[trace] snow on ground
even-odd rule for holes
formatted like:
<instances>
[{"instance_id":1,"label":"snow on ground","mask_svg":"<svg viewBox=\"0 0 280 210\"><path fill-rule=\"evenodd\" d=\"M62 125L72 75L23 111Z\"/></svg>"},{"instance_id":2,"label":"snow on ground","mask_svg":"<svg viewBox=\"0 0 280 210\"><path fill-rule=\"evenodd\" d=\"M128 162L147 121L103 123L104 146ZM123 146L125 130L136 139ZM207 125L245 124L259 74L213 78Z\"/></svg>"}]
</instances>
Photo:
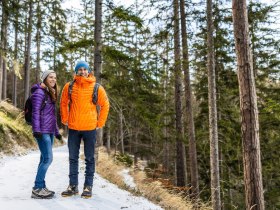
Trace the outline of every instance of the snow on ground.
<instances>
[{"instance_id":1,"label":"snow on ground","mask_svg":"<svg viewBox=\"0 0 280 210\"><path fill-rule=\"evenodd\" d=\"M77 196L65 198L59 194L68 187L68 154L67 147L65 146L54 149L54 157L53 162L48 171L46 179L46 183L48 188L56 192L56 196L54 199L46 200L31 199L31 192L34 182L37 167L39 160L39 151L32 152L25 156L0 159L0 209L3 210L81 210L112 210L119 209L142 210L157 210L162 208L150 202L146 198L134 196L130 193L120 189L115 185L102 178L97 173L95 176L93 190L93 197L89 199L84 199L77 195ZM84 165L81 161L80 166L79 182L80 184L79 189L81 194L84 178Z\"/></svg>"},{"instance_id":2,"label":"snow on ground","mask_svg":"<svg viewBox=\"0 0 280 210\"><path fill-rule=\"evenodd\" d=\"M125 184L131 188L134 189L136 186L135 182L134 184L134 180L133 178L129 173L129 169L124 169L118 173L123 176Z\"/></svg>"}]
</instances>

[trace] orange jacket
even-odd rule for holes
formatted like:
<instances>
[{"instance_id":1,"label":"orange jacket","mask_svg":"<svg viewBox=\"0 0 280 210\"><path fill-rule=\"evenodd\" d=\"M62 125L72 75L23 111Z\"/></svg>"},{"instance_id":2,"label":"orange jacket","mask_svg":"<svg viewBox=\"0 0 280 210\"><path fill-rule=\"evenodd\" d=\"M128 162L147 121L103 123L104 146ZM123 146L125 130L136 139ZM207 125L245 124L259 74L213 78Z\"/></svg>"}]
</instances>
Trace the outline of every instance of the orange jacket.
<instances>
[{"instance_id":1,"label":"orange jacket","mask_svg":"<svg viewBox=\"0 0 280 210\"><path fill-rule=\"evenodd\" d=\"M96 129L96 127L100 128L104 126L108 115L109 109L109 102L104 88L101 85L98 90L98 99L97 103L100 107L100 113L98 117L96 107L93 103L92 100L93 89L96 81L95 77L90 74L87 78L80 76L75 76L75 81L72 89L71 98L71 104L68 94L69 83L66 84L63 89L61 98L60 107L61 120L63 124L68 125L69 129L85 131L86 130L92 130ZM70 111L69 108L69 102L70 104Z\"/></svg>"}]
</instances>

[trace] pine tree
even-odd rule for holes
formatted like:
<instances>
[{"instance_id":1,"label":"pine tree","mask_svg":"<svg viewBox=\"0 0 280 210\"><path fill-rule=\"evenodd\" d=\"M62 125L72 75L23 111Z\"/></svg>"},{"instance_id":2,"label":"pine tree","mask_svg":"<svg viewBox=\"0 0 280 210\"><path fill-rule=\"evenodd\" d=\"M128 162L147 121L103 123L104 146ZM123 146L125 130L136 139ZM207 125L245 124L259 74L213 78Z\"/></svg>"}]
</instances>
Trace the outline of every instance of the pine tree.
<instances>
[{"instance_id":1,"label":"pine tree","mask_svg":"<svg viewBox=\"0 0 280 210\"><path fill-rule=\"evenodd\" d=\"M246 1L242 0L234 0L232 4L235 42L238 68L238 75L240 95L240 100L241 120L242 118L241 126L243 146L243 155L244 173L246 209L264 209L264 203L263 190L260 152L259 131L257 100L254 77L252 56L250 46L248 19L246 7Z\"/></svg>"},{"instance_id":2,"label":"pine tree","mask_svg":"<svg viewBox=\"0 0 280 210\"><path fill-rule=\"evenodd\" d=\"M208 80L208 90L209 112L209 116L210 150L211 175L211 185L212 203L213 209L217 210L221 209L220 190L220 182L219 161L218 138L217 117L216 94L216 84L215 65L214 67L215 62L214 51L213 32L214 28L213 29L212 10L212 0L207 0L207 49L208 53L207 58Z\"/></svg>"}]
</instances>

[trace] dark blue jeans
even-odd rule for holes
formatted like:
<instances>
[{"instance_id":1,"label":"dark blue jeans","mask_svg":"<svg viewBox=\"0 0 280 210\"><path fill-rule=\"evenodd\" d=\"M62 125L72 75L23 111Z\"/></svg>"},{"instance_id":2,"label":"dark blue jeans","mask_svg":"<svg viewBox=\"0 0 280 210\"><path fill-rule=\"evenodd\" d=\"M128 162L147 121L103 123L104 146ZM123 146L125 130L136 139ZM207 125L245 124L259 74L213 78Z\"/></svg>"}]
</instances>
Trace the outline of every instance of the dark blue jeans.
<instances>
[{"instance_id":1,"label":"dark blue jeans","mask_svg":"<svg viewBox=\"0 0 280 210\"><path fill-rule=\"evenodd\" d=\"M96 130L84 131L80 131L69 129L68 143L69 155L69 173L70 185L78 185L78 177L79 171L78 173L79 165L79 153L81 141L82 138L84 142L84 144L85 164L86 164L85 176L85 180L84 185L88 186L92 186L93 184L93 178L95 170L95 161L94 156L96 137Z\"/></svg>"},{"instance_id":2,"label":"dark blue jeans","mask_svg":"<svg viewBox=\"0 0 280 210\"><path fill-rule=\"evenodd\" d=\"M39 149L41 153L40 160L37 171L36 179L35 180L35 184L34 188L44 188L46 187L45 183L45 179L46 173L51 163L52 163L53 157L52 147L54 139L54 135L52 134L41 134L43 135L39 138L36 138L36 139Z\"/></svg>"}]
</instances>

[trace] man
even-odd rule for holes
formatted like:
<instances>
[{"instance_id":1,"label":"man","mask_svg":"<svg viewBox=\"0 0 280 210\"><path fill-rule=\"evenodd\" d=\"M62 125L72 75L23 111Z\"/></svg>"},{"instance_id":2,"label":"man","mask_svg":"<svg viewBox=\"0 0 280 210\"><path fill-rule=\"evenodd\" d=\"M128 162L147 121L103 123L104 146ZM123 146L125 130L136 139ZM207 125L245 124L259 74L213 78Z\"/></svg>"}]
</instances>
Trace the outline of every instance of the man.
<instances>
[{"instance_id":1,"label":"man","mask_svg":"<svg viewBox=\"0 0 280 210\"><path fill-rule=\"evenodd\" d=\"M79 61L75 67L75 73L74 82L72 86L72 91L69 91L70 82L64 86L62 93L60 106L61 116L61 120L64 125L68 125L69 131L68 141L69 157L69 186L61 195L65 197L78 194L78 173L79 154L81 139L83 139L84 143L85 164L86 164L84 188L81 196L84 198L90 198L92 195L93 178L95 170L94 150L96 139L96 130L104 126L109 112L109 102L105 91L103 87L99 85L98 92L97 103L100 107L100 114L97 113L96 106L93 102L93 94L96 81L95 77L92 74L88 63L84 61Z\"/></svg>"}]
</instances>

